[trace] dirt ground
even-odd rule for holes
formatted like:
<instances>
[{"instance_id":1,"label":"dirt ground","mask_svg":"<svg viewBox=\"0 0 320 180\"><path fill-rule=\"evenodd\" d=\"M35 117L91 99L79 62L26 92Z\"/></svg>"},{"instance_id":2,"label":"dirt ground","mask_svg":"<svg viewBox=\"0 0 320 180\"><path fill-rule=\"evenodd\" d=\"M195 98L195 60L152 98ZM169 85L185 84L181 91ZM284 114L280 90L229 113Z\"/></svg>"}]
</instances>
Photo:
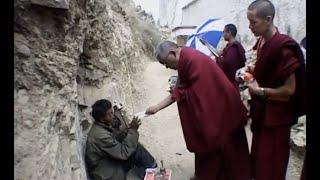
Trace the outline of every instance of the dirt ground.
<instances>
[{"instance_id":1,"label":"dirt ground","mask_svg":"<svg viewBox=\"0 0 320 180\"><path fill-rule=\"evenodd\" d=\"M144 146L148 149L158 162L159 166L162 159L164 163L164 167L172 169L172 180L186 180L193 176L194 172L194 155L187 150L183 136L180 122L176 104L172 104L172 105L152 116L142 119L142 124L140 128L140 140ZM136 94L137 101L133 111L137 112L144 111L149 105L154 105L164 98L168 93L166 90L168 86L168 79L170 75L176 74L176 72L168 69L156 62L149 62L146 66L145 70L141 74L141 78L138 82L139 90ZM301 160L292 155L291 154L287 175L287 180L298 180L302 164ZM247 129L247 134L249 145L250 147L252 135L248 127Z\"/></svg>"}]
</instances>

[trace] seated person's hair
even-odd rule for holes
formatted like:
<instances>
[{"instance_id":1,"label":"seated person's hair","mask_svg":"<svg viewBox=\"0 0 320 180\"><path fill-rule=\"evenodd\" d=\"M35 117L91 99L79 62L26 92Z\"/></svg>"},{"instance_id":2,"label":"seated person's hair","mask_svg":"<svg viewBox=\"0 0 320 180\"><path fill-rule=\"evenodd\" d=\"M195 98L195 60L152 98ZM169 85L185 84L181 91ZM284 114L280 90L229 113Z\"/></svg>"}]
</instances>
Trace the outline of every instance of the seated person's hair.
<instances>
[{"instance_id":1,"label":"seated person's hair","mask_svg":"<svg viewBox=\"0 0 320 180\"><path fill-rule=\"evenodd\" d=\"M112 106L111 102L105 99L103 99L96 101L92 106L92 110L91 114L95 121L99 121L100 118L104 117L107 111L111 108L112 108Z\"/></svg>"}]
</instances>

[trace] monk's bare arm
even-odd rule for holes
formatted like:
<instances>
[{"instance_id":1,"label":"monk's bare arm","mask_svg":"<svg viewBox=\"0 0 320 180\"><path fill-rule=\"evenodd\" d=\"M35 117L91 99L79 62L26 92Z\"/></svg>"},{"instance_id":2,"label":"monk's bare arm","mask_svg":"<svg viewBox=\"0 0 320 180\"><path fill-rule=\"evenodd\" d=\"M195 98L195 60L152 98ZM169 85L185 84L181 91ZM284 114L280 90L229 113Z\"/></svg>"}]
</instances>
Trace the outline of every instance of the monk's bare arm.
<instances>
[{"instance_id":1,"label":"monk's bare arm","mask_svg":"<svg viewBox=\"0 0 320 180\"><path fill-rule=\"evenodd\" d=\"M172 99L172 95L171 94L169 95L161 101L161 102L156 105L158 111L159 111L167 107L173 103L176 102Z\"/></svg>"},{"instance_id":2,"label":"monk's bare arm","mask_svg":"<svg viewBox=\"0 0 320 180\"><path fill-rule=\"evenodd\" d=\"M295 74L293 73L288 77L283 85L277 88L273 88L261 87L258 85L256 81L255 81L252 83L247 84L248 87L251 94L252 93L261 96L265 96L270 100L284 101L288 101L289 99L295 92L296 87Z\"/></svg>"},{"instance_id":3,"label":"monk's bare arm","mask_svg":"<svg viewBox=\"0 0 320 180\"><path fill-rule=\"evenodd\" d=\"M159 103L155 106L153 106L149 107L146 111L146 114L154 114L163 109L167 107L175 102L176 101L172 99L172 94L170 94Z\"/></svg>"},{"instance_id":4,"label":"monk's bare arm","mask_svg":"<svg viewBox=\"0 0 320 180\"><path fill-rule=\"evenodd\" d=\"M284 85L277 88L264 88L265 90L265 94L267 97L274 98L279 97L288 98L294 94L295 93L296 85L295 75L294 73L290 75L285 82Z\"/></svg>"},{"instance_id":5,"label":"monk's bare arm","mask_svg":"<svg viewBox=\"0 0 320 180\"><path fill-rule=\"evenodd\" d=\"M279 87L276 88L260 87L259 86L256 82L248 85L249 89L250 92L255 94L267 96L268 99L271 100L288 101L290 97L291 96L295 93L296 87L296 79L295 74L296 73L292 72L285 81L283 85ZM284 49L283 52L283 58L284 62L289 61L291 61L291 63L296 62L299 60L295 57L293 52L289 49Z\"/></svg>"},{"instance_id":6,"label":"monk's bare arm","mask_svg":"<svg viewBox=\"0 0 320 180\"><path fill-rule=\"evenodd\" d=\"M157 105L149 107L146 111L146 114L154 114L163 109L167 107L175 102L175 100L173 100L171 92L170 94L159 103ZM180 83L180 81L179 77L178 77L175 87L184 87L184 85Z\"/></svg>"},{"instance_id":7,"label":"monk's bare arm","mask_svg":"<svg viewBox=\"0 0 320 180\"><path fill-rule=\"evenodd\" d=\"M280 98L282 97L283 98L287 100L288 100L290 96L291 96L295 93L296 85L296 79L294 71L285 81L284 85L281 86L277 88L265 88L265 95L270 97L269 98L269 99ZM293 62L298 62L298 59L295 57L293 52L289 49L284 49L283 52L283 59L289 60Z\"/></svg>"}]
</instances>

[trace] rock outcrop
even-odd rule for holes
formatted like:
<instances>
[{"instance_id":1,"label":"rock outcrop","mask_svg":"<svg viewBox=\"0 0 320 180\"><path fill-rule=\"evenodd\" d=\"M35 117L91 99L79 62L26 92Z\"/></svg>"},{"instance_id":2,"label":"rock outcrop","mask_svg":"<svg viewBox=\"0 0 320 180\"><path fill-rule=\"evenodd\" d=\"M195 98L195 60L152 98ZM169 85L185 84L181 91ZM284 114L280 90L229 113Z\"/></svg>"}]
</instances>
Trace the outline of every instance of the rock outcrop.
<instances>
[{"instance_id":1,"label":"rock outcrop","mask_svg":"<svg viewBox=\"0 0 320 180\"><path fill-rule=\"evenodd\" d=\"M152 26L143 22L136 14L132 14L130 8L135 8L132 4L119 2L115 0L111 1L97 0L61 0L57 1L51 0L33 1L16 0L14 4L14 135L14 179L19 180L42 180L46 179L55 180L87 180L83 155L85 138L92 122L89 115L91 103L101 98L107 98L113 101L122 102L129 111L132 106L131 96L135 89L133 76L140 71L146 59L152 55L152 48L159 40L157 30ZM133 21L146 25L136 27ZM143 38L149 35L154 40ZM147 31L147 35L142 34Z\"/></svg>"},{"instance_id":2,"label":"rock outcrop","mask_svg":"<svg viewBox=\"0 0 320 180\"><path fill-rule=\"evenodd\" d=\"M301 159L303 159L305 155L306 145L306 116L303 116L299 118L298 124L297 124L291 128L291 147L292 151L296 153L297 156Z\"/></svg>"}]
</instances>

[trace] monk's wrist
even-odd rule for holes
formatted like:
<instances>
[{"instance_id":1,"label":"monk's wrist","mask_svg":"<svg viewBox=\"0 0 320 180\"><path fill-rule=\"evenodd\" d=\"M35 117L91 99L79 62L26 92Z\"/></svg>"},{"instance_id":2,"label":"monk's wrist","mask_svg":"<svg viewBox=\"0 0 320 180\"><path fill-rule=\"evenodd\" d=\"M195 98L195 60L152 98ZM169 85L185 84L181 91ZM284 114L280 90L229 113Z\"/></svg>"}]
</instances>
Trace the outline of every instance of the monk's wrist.
<instances>
[{"instance_id":1,"label":"monk's wrist","mask_svg":"<svg viewBox=\"0 0 320 180\"><path fill-rule=\"evenodd\" d=\"M265 97L266 95L265 88L261 87L260 88L260 96Z\"/></svg>"},{"instance_id":2,"label":"monk's wrist","mask_svg":"<svg viewBox=\"0 0 320 180\"><path fill-rule=\"evenodd\" d=\"M266 89L262 87L258 87L256 91L256 94L261 97L264 98L266 97Z\"/></svg>"}]
</instances>

